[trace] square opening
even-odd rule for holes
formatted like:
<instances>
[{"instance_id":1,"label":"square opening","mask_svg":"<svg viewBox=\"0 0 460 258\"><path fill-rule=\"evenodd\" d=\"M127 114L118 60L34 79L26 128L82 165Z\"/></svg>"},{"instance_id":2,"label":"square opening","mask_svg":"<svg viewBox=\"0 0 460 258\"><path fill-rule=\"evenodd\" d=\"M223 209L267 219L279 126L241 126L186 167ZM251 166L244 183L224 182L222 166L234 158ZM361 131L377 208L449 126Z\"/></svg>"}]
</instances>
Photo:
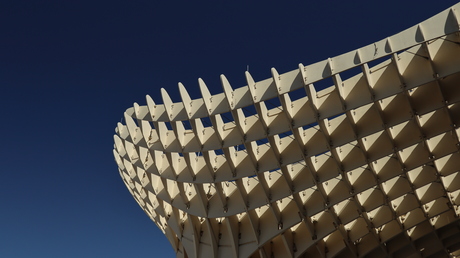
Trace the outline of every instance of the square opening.
<instances>
[{"instance_id":1,"label":"square opening","mask_svg":"<svg viewBox=\"0 0 460 258\"><path fill-rule=\"evenodd\" d=\"M148 122L150 125L153 131L155 128L155 126L153 122L152 121L148 121Z\"/></svg>"},{"instance_id":2,"label":"square opening","mask_svg":"<svg viewBox=\"0 0 460 258\"><path fill-rule=\"evenodd\" d=\"M279 134L279 137L282 138L288 137L293 138L292 133L293 135L292 131L289 131Z\"/></svg>"},{"instance_id":3,"label":"square opening","mask_svg":"<svg viewBox=\"0 0 460 258\"><path fill-rule=\"evenodd\" d=\"M245 150L246 149L244 144L242 144L234 146L235 150L238 151Z\"/></svg>"},{"instance_id":4,"label":"square opening","mask_svg":"<svg viewBox=\"0 0 460 258\"><path fill-rule=\"evenodd\" d=\"M339 74L341 78L342 81L345 81L363 72L361 66L357 66L357 67L352 68L342 72Z\"/></svg>"},{"instance_id":5,"label":"square opening","mask_svg":"<svg viewBox=\"0 0 460 258\"><path fill-rule=\"evenodd\" d=\"M213 125L210 118L208 117L204 117L200 118L202 123L204 127L213 127Z\"/></svg>"},{"instance_id":6,"label":"square opening","mask_svg":"<svg viewBox=\"0 0 460 258\"><path fill-rule=\"evenodd\" d=\"M317 92L318 92L325 89L335 85L333 79L332 81L332 77L328 77L328 78L323 79L314 83L313 84L316 91Z\"/></svg>"},{"instance_id":7,"label":"square opening","mask_svg":"<svg viewBox=\"0 0 460 258\"><path fill-rule=\"evenodd\" d=\"M298 89L290 92L288 92L289 97L291 101L294 101L299 99L304 98L307 96L306 91L304 87L302 87Z\"/></svg>"},{"instance_id":8,"label":"square opening","mask_svg":"<svg viewBox=\"0 0 460 258\"><path fill-rule=\"evenodd\" d=\"M314 123L309 124L302 126L303 131L304 130L306 130L313 127L317 126L319 124L316 122Z\"/></svg>"},{"instance_id":9,"label":"square opening","mask_svg":"<svg viewBox=\"0 0 460 258\"><path fill-rule=\"evenodd\" d=\"M230 112L224 112L226 113L221 113L220 116L221 116L223 121L224 121L224 123L234 122L232 113Z\"/></svg>"},{"instance_id":10,"label":"square opening","mask_svg":"<svg viewBox=\"0 0 460 258\"><path fill-rule=\"evenodd\" d=\"M172 126L170 122L164 122L168 130L173 130Z\"/></svg>"},{"instance_id":11,"label":"square opening","mask_svg":"<svg viewBox=\"0 0 460 258\"><path fill-rule=\"evenodd\" d=\"M191 130L193 129L189 120L183 120L182 123L184 127L185 130Z\"/></svg>"},{"instance_id":12,"label":"square opening","mask_svg":"<svg viewBox=\"0 0 460 258\"><path fill-rule=\"evenodd\" d=\"M258 114L256 109L254 105L249 105L251 106L243 107L242 110L244 114L246 118L247 117L255 115L257 118L258 116Z\"/></svg>"},{"instance_id":13,"label":"square opening","mask_svg":"<svg viewBox=\"0 0 460 258\"><path fill-rule=\"evenodd\" d=\"M328 117L328 120L332 120L336 118L345 114L346 113L341 113L330 117Z\"/></svg>"},{"instance_id":14,"label":"square opening","mask_svg":"<svg viewBox=\"0 0 460 258\"><path fill-rule=\"evenodd\" d=\"M267 109L280 108L282 108L282 106L279 98L277 97L270 99L263 102L266 104Z\"/></svg>"},{"instance_id":15,"label":"square opening","mask_svg":"<svg viewBox=\"0 0 460 258\"><path fill-rule=\"evenodd\" d=\"M269 144L269 140L266 138L262 138L264 139L257 140L256 142L258 146L262 145Z\"/></svg>"},{"instance_id":16,"label":"square opening","mask_svg":"<svg viewBox=\"0 0 460 258\"><path fill-rule=\"evenodd\" d=\"M370 72L371 73L383 68L392 63L390 62L389 61L386 65L382 66L380 65L382 68L376 69L374 67L380 64L389 60L391 59L389 58L391 57L388 56L384 57L367 62Z\"/></svg>"}]
</instances>

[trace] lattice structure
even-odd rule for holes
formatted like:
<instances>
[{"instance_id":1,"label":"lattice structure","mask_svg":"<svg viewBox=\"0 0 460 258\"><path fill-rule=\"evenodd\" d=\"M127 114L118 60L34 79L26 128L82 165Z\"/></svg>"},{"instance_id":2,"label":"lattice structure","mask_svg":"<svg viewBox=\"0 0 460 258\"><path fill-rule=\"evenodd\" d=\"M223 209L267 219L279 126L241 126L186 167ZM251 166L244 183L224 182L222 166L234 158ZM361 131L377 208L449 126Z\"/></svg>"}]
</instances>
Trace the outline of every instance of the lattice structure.
<instances>
[{"instance_id":1,"label":"lattice structure","mask_svg":"<svg viewBox=\"0 0 460 258\"><path fill-rule=\"evenodd\" d=\"M272 68L272 78L257 82L246 72L247 86L234 89L222 74L223 94L211 95L204 82L198 80L203 99L191 99L184 86L179 84L182 103L173 103L165 90L161 91L163 104L156 104L148 95L146 107L135 104L125 112L126 125L119 123L116 129L114 154L121 177L138 203L165 234L180 257L399 257L456 256L460 254L460 146L460 38L459 33L460 3L451 8L403 32L357 50L282 74ZM329 83L327 88L317 86Z\"/></svg>"}]
</instances>

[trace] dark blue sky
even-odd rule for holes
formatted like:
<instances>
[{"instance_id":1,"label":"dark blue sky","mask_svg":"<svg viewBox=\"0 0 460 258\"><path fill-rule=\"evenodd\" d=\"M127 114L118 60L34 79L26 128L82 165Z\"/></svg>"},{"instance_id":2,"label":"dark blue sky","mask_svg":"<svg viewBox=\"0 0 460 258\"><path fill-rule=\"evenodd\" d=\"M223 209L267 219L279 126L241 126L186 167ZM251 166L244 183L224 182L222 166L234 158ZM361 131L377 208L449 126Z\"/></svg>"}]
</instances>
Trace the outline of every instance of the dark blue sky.
<instances>
[{"instance_id":1,"label":"dark blue sky","mask_svg":"<svg viewBox=\"0 0 460 258\"><path fill-rule=\"evenodd\" d=\"M174 257L174 252L166 239L138 206L120 179L112 154L114 128L126 109L136 102L144 106L146 93L160 103L160 87L166 88L175 102L179 100L177 82L184 83L193 98L199 97L197 78L203 78L213 94L222 92L218 75L225 74L234 88L244 86L244 72L248 66L255 80L261 80L270 77L270 68L275 67L280 73L296 69L299 62L307 65L369 44L403 30L455 4L452 0L360 1L251 1L155 1L40 1L2 0L0 4L0 110L1 125L0 172L0 257Z\"/></svg>"}]
</instances>

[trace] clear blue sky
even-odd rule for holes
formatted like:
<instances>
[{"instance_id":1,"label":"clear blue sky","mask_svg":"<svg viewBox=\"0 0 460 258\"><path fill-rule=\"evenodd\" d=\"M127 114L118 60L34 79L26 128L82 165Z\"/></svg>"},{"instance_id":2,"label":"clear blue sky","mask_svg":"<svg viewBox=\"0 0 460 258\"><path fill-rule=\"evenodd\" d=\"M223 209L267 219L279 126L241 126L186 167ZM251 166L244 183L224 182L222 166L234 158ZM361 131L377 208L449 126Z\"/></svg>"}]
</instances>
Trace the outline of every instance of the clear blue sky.
<instances>
[{"instance_id":1,"label":"clear blue sky","mask_svg":"<svg viewBox=\"0 0 460 258\"><path fill-rule=\"evenodd\" d=\"M0 4L0 134L1 138L0 159L0 257L174 257L174 252L166 239L138 206L120 179L112 154L114 128L126 109L136 102L143 105L147 93L160 103L160 87L167 88L174 101L179 101L177 82L183 82L193 98L199 97L197 78L203 78L213 93L220 93L219 74L225 74L234 88L244 86L244 73L248 64L251 73L257 81L270 77L270 68L275 67L280 73L296 69L299 63L308 64L364 46L403 30L455 4L452 0L360 1L256 1L184 1L85 1L44 1L2 0Z\"/></svg>"}]
</instances>

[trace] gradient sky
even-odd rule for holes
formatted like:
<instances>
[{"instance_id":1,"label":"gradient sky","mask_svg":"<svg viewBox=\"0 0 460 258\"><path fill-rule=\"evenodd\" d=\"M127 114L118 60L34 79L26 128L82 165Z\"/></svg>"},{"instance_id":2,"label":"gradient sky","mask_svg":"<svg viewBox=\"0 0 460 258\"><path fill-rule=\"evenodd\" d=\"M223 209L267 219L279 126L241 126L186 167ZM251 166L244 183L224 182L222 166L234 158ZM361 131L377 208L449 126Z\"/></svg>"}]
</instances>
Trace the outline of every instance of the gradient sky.
<instances>
[{"instance_id":1,"label":"gradient sky","mask_svg":"<svg viewBox=\"0 0 460 258\"><path fill-rule=\"evenodd\" d=\"M160 87L166 88L174 101L180 101L176 83L183 82L193 99L200 97L197 79L202 77L213 94L221 92L219 74L225 74L234 88L245 85L244 71L248 68L256 81L270 77L270 68L274 67L281 73L296 69L299 63L306 65L364 46L396 33L424 20L456 3L452 0L325 1L246 1L116 1L71 1L67 0L41 1L1 0L0 5L0 134L1 138L0 159L0 257L174 257L174 251L160 231L138 206L120 179L112 153L114 128L121 119L125 110L135 102L145 106L145 95L149 93L156 102L161 103Z\"/></svg>"}]
</instances>

